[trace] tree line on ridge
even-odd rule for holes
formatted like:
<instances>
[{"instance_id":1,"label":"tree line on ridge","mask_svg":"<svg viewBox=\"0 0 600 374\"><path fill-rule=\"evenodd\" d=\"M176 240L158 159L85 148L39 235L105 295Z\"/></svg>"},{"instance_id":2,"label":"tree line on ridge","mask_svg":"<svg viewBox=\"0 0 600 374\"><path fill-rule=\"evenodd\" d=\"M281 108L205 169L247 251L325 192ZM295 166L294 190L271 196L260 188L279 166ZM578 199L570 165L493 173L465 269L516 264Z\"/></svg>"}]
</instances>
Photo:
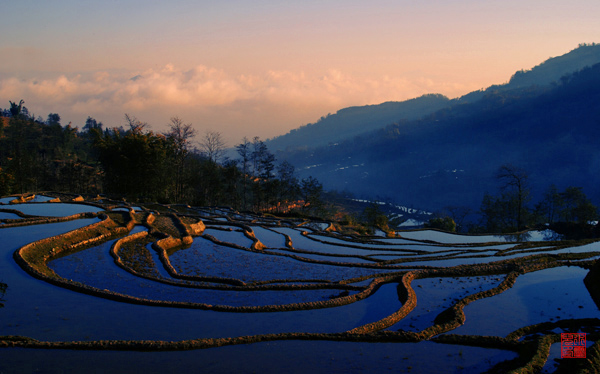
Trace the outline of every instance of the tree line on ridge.
<instances>
[{"instance_id":1,"label":"tree line on ridge","mask_svg":"<svg viewBox=\"0 0 600 374\"><path fill-rule=\"evenodd\" d=\"M46 119L30 115L22 100L18 103L10 101L10 109L0 109L0 195L38 191L55 191L94 195L101 194L123 197L132 201L155 201L165 203L182 203L203 206L225 205L242 210L285 212L295 208L311 215L322 209L322 184L312 176L298 181L293 166L287 162L278 163L261 138L245 139L235 147L239 158L231 159L224 157L225 143L219 133L208 131L198 144L193 142L197 131L178 117L172 117L165 133L152 132L147 124L130 115L125 115L125 126L109 128L89 116L81 130L71 124L61 125L59 115L51 112Z\"/></svg>"}]
</instances>

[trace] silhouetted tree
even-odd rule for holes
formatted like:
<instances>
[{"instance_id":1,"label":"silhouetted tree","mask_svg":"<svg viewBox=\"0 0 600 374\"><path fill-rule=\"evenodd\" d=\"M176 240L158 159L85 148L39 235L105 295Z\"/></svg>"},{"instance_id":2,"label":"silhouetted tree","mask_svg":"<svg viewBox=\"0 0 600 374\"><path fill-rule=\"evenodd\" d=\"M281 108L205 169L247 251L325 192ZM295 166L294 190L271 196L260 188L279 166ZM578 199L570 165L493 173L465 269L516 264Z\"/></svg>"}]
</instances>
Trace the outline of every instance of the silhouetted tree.
<instances>
[{"instance_id":1,"label":"silhouetted tree","mask_svg":"<svg viewBox=\"0 0 600 374\"><path fill-rule=\"evenodd\" d=\"M250 164L252 157L251 144L248 139L244 137L241 143L236 146L236 149L240 158L238 162L241 167L242 179L243 179L242 184L243 185L242 192L242 200L243 208L247 210L248 176L250 172Z\"/></svg>"},{"instance_id":2,"label":"silhouetted tree","mask_svg":"<svg viewBox=\"0 0 600 374\"><path fill-rule=\"evenodd\" d=\"M193 129L191 124L185 124L181 118L177 117L172 117L169 126L169 131L164 134L171 143L172 147L173 159L175 167L175 172L174 195L175 201L181 202L183 196L184 180L184 166L190 150L190 141L195 135L195 130Z\"/></svg>"},{"instance_id":3,"label":"silhouetted tree","mask_svg":"<svg viewBox=\"0 0 600 374\"><path fill-rule=\"evenodd\" d=\"M432 218L424 224L424 227L429 228L433 228L450 232L456 232L456 228L457 226L455 222L451 217L447 216L437 217Z\"/></svg>"},{"instance_id":4,"label":"silhouetted tree","mask_svg":"<svg viewBox=\"0 0 600 374\"><path fill-rule=\"evenodd\" d=\"M124 116L126 122L129 127L129 129L130 133L139 134L140 134L149 127L148 123L139 120L134 116L130 116L129 114L125 114Z\"/></svg>"},{"instance_id":5,"label":"silhouetted tree","mask_svg":"<svg viewBox=\"0 0 600 374\"><path fill-rule=\"evenodd\" d=\"M293 165L286 161L283 161L278 167L277 171L277 175L279 183L278 187L278 201L289 201L296 200L299 193L299 184L298 180L295 176L295 169Z\"/></svg>"},{"instance_id":6,"label":"silhouetted tree","mask_svg":"<svg viewBox=\"0 0 600 374\"><path fill-rule=\"evenodd\" d=\"M527 184L528 178L528 174L522 169L509 164L501 166L497 173L497 177L502 183L501 190L505 192L504 199L507 199L512 210L516 220L516 226L517 230L521 230L524 226L523 218L526 213L526 209L525 205L529 199L529 190Z\"/></svg>"},{"instance_id":7,"label":"silhouetted tree","mask_svg":"<svg viewBox=\"0 0 600 374\"><path fill-rule=\"evenodd\" d=\"M24 100L19 100L21 101L17 104L11 101L9 101L10 105L10 112L12 116L12 117L16 117L20 115L22 111L24 102Z\"/></svg>"},{"instance_id":8,"label":"silhouetted tree","mask_svg":"<svg viewBox=\"0 0 600 374\"><path fill-rule=\"evenodd\" d=\"M542 224L549 223L553 223L559 218L559 214L562 209L563 202L556 186L553 183L544 194L542 199L535 207L535 213L537 222Z\"/></svg>"},{"instance_id":9,"label":"silhouetted tree","mask_svg":"<svg viewBox=\"0 0 600 374\"><path fill-rule=\"evenodd\" d=\"M465 220L469 215L473 214L473 210L471 208L463 206L448 206L443 209L447 212L447 216L451 218L455 223L457 231L465 231Z\"/></svg>"},{"instance_id":10,"label":"silhouetted tree","mask_svg":"<svg viewBox=\"0 0 600 374\"><path fill-rule=\"evenodd\" d=\"M377 227L388 231L388 218L385 214L381 209L380 204L373 202L368 205L363 211L361 216L362 220L366 225L371 226Z\"/></svg>"},{"instance_id":11,"label":"silhouetted tree","mask_svg":"<svg viewBox=\"0 0 600 374\"><path fill-rule=\"evenodd\" d=\"M60 121L61 119L58 113L50 113L48 116L46 123L48 125L60 125Z\"/></svg>"},{"instance_id":12,"label":"silhouetted tree","mask_svg":"<svg viewBox=\"0 0 600 374\"><path fill-rule=\"evenodd\" d=\"M597 217L597 209L584 193L580 187L567 187L564 192L559 194L562 204L562 208L560 211L561 220L566 222L587 223L596 219Z\"/></svg>"},{"instance_id":13,"label":"silhouetted tree","mask_svg":"<svg viewBox=\"0 0 600 374\"><path fill-rule=\"evenodd\" d=\"M273 177L273 172L275 168L274 164L275 160L275 156L269 151L267 145L258 137L254 137L252 145L252 151L251 155L253 166L253 176L265 179L269 179Z\"/></svg>"},{"instance_id":14,"label":"silhouetted tree","mask_svg":"<svg viewBox=\"0 0 600 374\"><path fill-rule=\"evenodd\" d=\"M89 116L88 116L86 120L86 122L82 129L84 131L90 132L93 129L97 129L101 131L102 131L103 126L102 122L99 122L93 118Z\"/></svg>"},{"instance_id":15,"label":"silhouetted tree","mask_svg":"<svg viewBox=\"0 0 600 374\"><path fill-rule=\"evenodd\" d=\"M203 139L200 144L201 148L208 159L217 164L223 156L225 149L226 145L220 133L212 131L207 131Z\"/></svg>"},{"instance_id":16,"label":"silhouetted tree","mask_svg":"<svg viewBox=\"0 0 600 374\"><path fill-rule=\"evenodd\" d=\"M323 187L321 183L315 178L311 176L307 178L301 180L300 189L304 201L304 205L303 210L310 212L317 212L323 210L323 203L322 199Z\"/></svg>"}]
</instances>

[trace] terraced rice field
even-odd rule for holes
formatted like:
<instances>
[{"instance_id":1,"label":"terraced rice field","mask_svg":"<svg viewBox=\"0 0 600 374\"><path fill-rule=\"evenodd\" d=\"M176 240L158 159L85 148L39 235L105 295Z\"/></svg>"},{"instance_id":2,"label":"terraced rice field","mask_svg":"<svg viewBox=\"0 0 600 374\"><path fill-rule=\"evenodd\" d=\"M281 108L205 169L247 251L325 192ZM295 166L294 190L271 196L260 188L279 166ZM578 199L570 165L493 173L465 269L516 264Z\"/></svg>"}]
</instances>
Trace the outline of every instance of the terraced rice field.
<instances>
[{"instance_id":1,"label":"terraced rice field","mask_svg":"<svg viewBox=\"0 0 600 374\"><path fill-rule=\"evenodd\" d=\"M455 373L557 371L577 372L598 364L599 308L598 284L600 241L573 242L557 240L553 232L529 232L511 236L469 236L426 230L397 233L396 237L342 235L335 224L249 215L222 208L216 209L135 204L109 201L53 201L53 195L10 206L14 197L0 200L0 373L110 371L176 372L196 368L203 372L352 373L366 372ZM560 332L587 332L587 359L560 359Z\"/></svg>"}]
</instances>

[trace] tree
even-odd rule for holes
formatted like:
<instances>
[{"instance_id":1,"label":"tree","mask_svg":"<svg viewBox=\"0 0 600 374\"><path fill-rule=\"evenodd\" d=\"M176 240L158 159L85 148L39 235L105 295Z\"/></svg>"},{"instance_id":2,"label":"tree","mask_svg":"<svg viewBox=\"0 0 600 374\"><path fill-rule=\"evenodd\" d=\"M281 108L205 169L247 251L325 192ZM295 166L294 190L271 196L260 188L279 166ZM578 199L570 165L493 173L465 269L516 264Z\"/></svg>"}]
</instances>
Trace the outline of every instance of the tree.
<instances>
[{"instance_id":1,"label":"tree","mask_svg":"<svg viewBox=\"0 0 600 374\"><path fill-rule=\"evenodd\" d=\"M296 200L299 192L299 184L297 179L295 176L295 169L293 165L286 161L284 161L278 166L277 171L278 182L277 185L277 201L282 203L286 203L291 201Z\"/></svg>"},{"instance_id":2,"label":"tree","mask_svg":"<svg viewBox=\"0 0 600 374\"><path fill-rule=\"evenodd\" d=\"M514 218L515 204L516 200L512 198L508 197L504 194L500 197L496 197L486 193L484 195L480 209L480 213L482 217L482 225L487 232L512 232L516 230L516 222Z\"/></svg>"},{"instance_id":3,"label":"tree","mask_svg":"<svg viewBox=\"0 0 600 374\"><path fill-rule=\"evenodd\" d=\"M259 173L259 177L265 180L271 180L274 176L275 163L276 159L274 155L267 149L266 145L261 149L261 153L259 159L259 168L258 166Z\"/></svg>"},{"instance_id":4,"label":"tree","mask_svg":"<svg viewBox=\"0 0 600 374\"><path fill-rule=\"evenodd\" d=\"M385 230L388 230L388 218L385 214L380 208L380 204L373 202L363 210L362 217L363 222L369 226L378 227Z\"/></svg>"},{"instance_id":5,"label":"tree","mask_svg":"<svg viewBox=\"0 0 600 374\"><path fill-rule=\"evenodd\" d=\"M548 223L550 224L555 222L555 220L559 218L559 213L562 208L563 202L556 186L553 183L544 194L543 199L536 205L535 210L536 215L538 221L541 220L540 224Z\"/></svg>"},{"instance_id":6,"label":"tree","mask_svg":"<svg viewBox=\"0 0 600 374\"><path fill-rule=\"evenodd\" d=\"M442 230L450 232L456 232L456 228L457 226L455 222L452 218L448 216L442 217L436 217L432 218L427 222L423 225L427 228L433 228Z\"/></svg>"},{"instance_id":7,"label":"tree","mask_svg":"<svg viewBox=\"0 0 600 374\"><path fill-rule=\"evenodd\" d=\"M252 145L253 149L251 155L252 160L253 164L253 176L268 180L273 177L273 172L275 168L274 164L275 160L275 156L269 151L267 145L258 137L254 137Z\"/></svg>"},{"instance_id":8,"label":"tree","mask_svg":"<svg viewBox=\"0 0 600 374\"><path fill-rule=\"evenodd\" d=\"M220 133L212 131L207 131L201 143L200 144L201 148L208 159L217 164L223 156L225 149L226 144L223 139Z\"/></svg>"},{"instance_id":9,"label":"tree","mask_svg":"<svg viewBox=\"0 0 600 374\"><path fill-rule=\"evenodd\" d=\"M130 130L128 130L132 133L136 134L140 134L150 126L145 122L138 120L135 116L131 116L127 114L125 114L125 120L129 126Z\"/></svg>"},{"instance_id":10,"label":"tree","mask_svg":"<svg viewBox=\"0 0 600 374\"><path fill-rule=\"evenodd\" d=\"M252 162L252 177L256 177L258 173L259 162L260 156L260 152L263 147L266 149L266 147L263 142L262 142L258 136L253 137L252 148L251 156Z\"/></svg>"},{"instance_id":11,"label":"tree","mask_svg":"<svg viewBox=\"0 0 600 374\"><path fill-rule=\"evenodd\" d=\"M591 202L583 192L581 187L567 187L564 192L559 194L563 205L563 207L560 214L563 221L569 222L586 223L595 220L597 217L597 209Z\"/></svg>"},{"instance_id":12,"label":"tree","mask_svg":"<svg viewBox=\"0 0 600 374\"><path fill-rule=\"evenodd\" d=\"M20 100L19 104L17 104L11 101L9 101L10 105L11 105L10 110L12 117L18 117L21 113L23 108L24 100Z\"/></svg>"},{"instance_id":13,"label":"tree","mask_svg":"<svg viewBox=\"0 0 600 374\"><path fill-rule=\"evenodd\" d=\"M104 180L107 192L115 193L135 198L168 200L168 196L165 180L167 180L170 169L168 162L169 143L164 135L141 131L146 125L129 116L130 124L130 130L124 131L117 129L106 131L95 139L94 146L98 153L99 160L103 167L105 174Z\"/></svg>"},{"instance_id":14,"label":"tree","mask_svg":"<svg viewBox=\"0 0 600 374\"><path fill-rule=\"evenodd\" d=\"M241 169L242 174L243 182L242 198L243 208L247 210L247 195L248 189L247 187L248 175L250 171L250 164L252 153L250 148L251 144L247 138L248 137L244 137L241 143L236 146L236 149L241 159L238 161L241 166L242 170Z\"/></svg>"},{"instance_id":15,"label":"tree","mask_svg":"<svg viewBox=\"0 0 600 374\"><path fill-rule=\"evenodd\" d=\"M524 226L525 205L529 198L529 190L527 185L528 175L523 169L508 164L500 167L497 173L497 178L504 184L500 187L502 191L506 192L505 199L511 200L515 200L516 204L509 204L512 205L516 205L511 208L515 210L511 212L515 217L517 230L521 230Z\"/></svg>"},{"instance_id":16,"label":"tree","mask_svg":"<svg viewBox=\"0 0 600 374\"><path fill-rule=\"evenodd\" d=\"M302 179L301 183L300 188L301 193L304 200L304 205L303 209L308 211L321 210L323 203L322 199L323 187L321 183L315 178L311 176L307 177L309 178Z\"/></svg>"},{"instance_id":17,"label":"tree","mask_svg":"<svg viewBox=\"0 0 600 374\"><path fill-rule=\"evenodd\" d=\"M168 132L164 134L170 142L174 159L175 171L175 181L174 196L176 201L181 201L183 196L184 174L184 165L189 153L190 139L195 136L195 131L192 127L192 124L186 124L178 117L176 116L171 118Z\"/></svg>"},{"instance_id":18,"label":"tree","mask_svg":"<svg viewBox=\"0 0 600 374\"><path fill-rule=\"evenodd\" d=\"M60 125L60 121L61 119L58 113L50 113L48 116L46 123L48 125Z\"/></svg>"},{"instance_id":19,"label":"tree","mask_svg":"<svg viewBox=\"0 0 600 374\"><path fill-rule=\"evenodd\" d=\"M472 209L468 207L462 206L448 206L443 209L447 212L447 216L451 218L455 223L457 231L466 231L464 229L466 217L473 213Z\"/></svg>"},{"instance_id":20,"label":"tree","mask_svg":"<svg viewBox=\"0 0 600 374\"><path fill-rule=\"evenodd\" d=\"M97 121L93 118L89 116L88 116L82 130L89 132L94 129L98 129L98 130L102 131L103 124L102 123Z\"/></svg>"},{"instance_id":21,"label":"tree","mask_svg":"<svg viewBox=\"0 0 600 374\"><path fill-rule=\"evenodd\" d=\"M500 189L501 194L498 198L485 193L480 210L483 220L483 224L488 232L500 232L521 231L525 226L525 221L529 214L525 204L529 201L529 191L527 182L528 176L524 170L509 164L500 167L496 173L496 177L501 183Z\"/></svg>"},{"instance_id":22,"label":"tree","mask_svg":"<svg viewBox=\"0 0 600 374\"><path fill-rule=\"evenodd\" d=\"M3 147L5 152L7 152L6 158L7 162L7 172L13 176L14 180L14 186L18 192L23 193L29 189L37 190L37 186L39 165L36 161L38 140L40 137L41 130L39 126L25 116L18 114L10 118L9 125L5 130L7 141Z\"/></svg>"}]
</instances>

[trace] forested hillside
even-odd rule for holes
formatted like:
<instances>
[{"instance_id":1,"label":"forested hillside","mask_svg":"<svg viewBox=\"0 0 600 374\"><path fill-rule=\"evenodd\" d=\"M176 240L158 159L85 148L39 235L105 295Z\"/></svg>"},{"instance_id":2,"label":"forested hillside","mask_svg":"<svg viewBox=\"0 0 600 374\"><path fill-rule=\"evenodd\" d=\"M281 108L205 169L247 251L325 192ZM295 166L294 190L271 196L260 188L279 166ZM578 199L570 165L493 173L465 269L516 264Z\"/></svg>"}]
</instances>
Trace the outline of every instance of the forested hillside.
<instances>
[{"instance_id":1,"label":"forested hillside","mask_svg":"<svg viewBox=\"0 0 600 374\"><path fill-rule=\"evenodd\" d=\"M195 130L177 117L172 118L167 133L155 133L149 129L149 125L125 114L126 127L105 127L90 116L81 130L71 124L61 125L59 114L49 113L47 120L32 117L22 100L2 111L0 126L0 195L41 191L54 191L93 195L105 194L134 201L153 201L211 206L225 205L240 209L251 209L257 211L286 211L294 207L310 213L320 208L321 184L314 178L299 180L295 177L293 166L286 162L278 163L263 141L257 137L251 141L244 139L237 147L239 158L232 160L222 159L224 145L218 133L207 132L198 143L194 142Z\"/></svg>"}]
</instances>

